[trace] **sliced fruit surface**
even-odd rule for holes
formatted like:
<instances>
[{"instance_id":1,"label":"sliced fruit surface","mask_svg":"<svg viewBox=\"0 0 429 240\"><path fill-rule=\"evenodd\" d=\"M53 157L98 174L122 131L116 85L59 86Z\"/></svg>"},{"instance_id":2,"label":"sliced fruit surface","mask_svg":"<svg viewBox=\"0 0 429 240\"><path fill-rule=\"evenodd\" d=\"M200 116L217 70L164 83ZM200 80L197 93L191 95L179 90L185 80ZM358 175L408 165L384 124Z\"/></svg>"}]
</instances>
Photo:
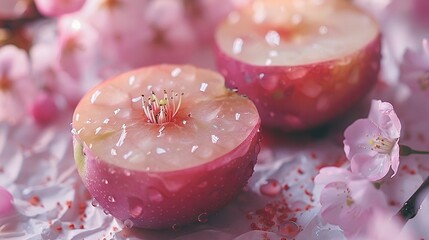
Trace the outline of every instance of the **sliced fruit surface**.
<instances>
[{"instance_id":1,"label":"sliced fruit surface","mask_svg":"<svg viewBox=\"0 0 429 240\"><path fill-rule=\"evenodd\" d=\"M238 12L234 12L218 27L215 38L219 48L228 55L244 63L261 66L292 66L309 64L341 58L360 50L377 37L379 33L378 26L372 18L347 1L341 0L291 0L287 1L281 0L257 0L251 5Z\"/></svg>"},{"instance_id":2,"label":"sliced fruit surface","mask_svg":"<svg viewBox=\"0 0 429 240\"><path fill-rule=\"evenodd\" d=\"M244 141L255 128L259 127L259 116L256 108L251 100L224 87L224 80L221 75L211 71L196 68L192 66L172 65L159 65L133 71L107 81L93 89L84 96L76 108L73 118L73 131L78 139L99 159L106 162L126 169L153 172L171 171L188 168L200 165L225 155Z\"/></svg>"}]
</instances>

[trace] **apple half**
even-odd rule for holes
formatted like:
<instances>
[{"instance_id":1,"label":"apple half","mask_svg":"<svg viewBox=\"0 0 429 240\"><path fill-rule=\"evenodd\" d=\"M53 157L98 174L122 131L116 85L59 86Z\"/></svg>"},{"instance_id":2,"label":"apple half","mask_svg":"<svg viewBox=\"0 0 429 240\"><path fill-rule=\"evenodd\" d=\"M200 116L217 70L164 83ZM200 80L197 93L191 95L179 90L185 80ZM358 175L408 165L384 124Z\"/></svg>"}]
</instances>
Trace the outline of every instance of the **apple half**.
<instances>
[{"instance_id":1,"label":"apple half","mask_svg":"<svg viewBox=\"0 0 429 240\"><path fill-rule=\"evenodd\" d=\"M79 173L86 187L101 207L117 218L138 227L153 229L169 228L197 221L199 216L204 218L226 205L246 184L252 174L259 148L259 134L260 120L256 107L247 97L240 95L224 86L224 78L217 73L187 65L157 65L128 72L104 82L87 93L76 107L73 118L74 156Z\"/></svg>"},{"instance_id":2,"label":"apple half","mask_svg":"<svg viewBox=\"0 0 429 240\"><path fill-rule=\"evenodd\" d=\"M349 109L369 91L377 80L380 66L380 57L381 40L379 28L375 20L348 1L340 0L256 0L250 5L232 13L218 27L215 34L218 70L225 76L227 86L236 88L254 101L260 113L263 125L288 130L304 130L321 125L339 116Z\"/></svg>"}]
</instances>

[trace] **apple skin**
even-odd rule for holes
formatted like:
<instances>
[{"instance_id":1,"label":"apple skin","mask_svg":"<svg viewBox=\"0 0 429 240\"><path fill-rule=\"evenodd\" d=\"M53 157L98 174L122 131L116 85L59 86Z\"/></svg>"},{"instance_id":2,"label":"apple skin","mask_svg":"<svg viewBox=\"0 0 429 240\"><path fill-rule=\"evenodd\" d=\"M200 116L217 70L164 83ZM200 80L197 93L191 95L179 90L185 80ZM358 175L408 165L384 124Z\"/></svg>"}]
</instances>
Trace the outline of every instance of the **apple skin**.
<instances>
[{"instance_id":1,"label":"apple skin","mask_svg":"<svg viewBox=\"0 0 429 240\"><path fill-rule=\"evenodd\" d=\"M363 48L339 59L295 66L261 66L245 63L230 56L221 50L219 46L215 44L216 59L218 68L226 80L226 85L231 88L237 88L239 92L246 95L253 100L259 112L264 127L280 128L286 131L307 130L324 124L340 116L348 110L369 92L378 79L378 73L380 68L381 50L381 35L379 35Z\"/></svg>"},{"instance_id":2,"label":"apple skin","mask_svg":"<svg viewBox=\"0 0 429 240\"><path fill-rule=\"evenodd\" d=\"M171 228L175 225L179 226L197 221L200 214L212 214L226 205L242 190L253 173L253 170L259 150L260 135L259 131L260 121L244 141L230 152L216 159L201 165L175 171L161 172L137 171L125 169L108 163L97 158L85 144L79 139L78 135L74 135L74 143L75 159L78 171L86 187L102 208L118 219L124 221L128 219L133 222L133 226L148 229L160 229Z\"/></svg>"}]
</instances>

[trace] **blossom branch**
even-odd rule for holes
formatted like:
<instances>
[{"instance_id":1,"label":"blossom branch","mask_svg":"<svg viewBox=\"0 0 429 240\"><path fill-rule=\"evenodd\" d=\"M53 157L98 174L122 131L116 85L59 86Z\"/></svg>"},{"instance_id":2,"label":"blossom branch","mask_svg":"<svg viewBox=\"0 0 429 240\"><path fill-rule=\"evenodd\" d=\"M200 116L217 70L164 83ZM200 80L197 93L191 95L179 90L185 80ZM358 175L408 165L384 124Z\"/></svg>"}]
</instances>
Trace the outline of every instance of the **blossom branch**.
<instances>
[{"instance_id":1,"label":"blossom branch","mask_svg":"<svg viewBox=\"0 0 429 240\"><path fill-rule=\"evenodd\" d=\"M411 197L405 202L403 206L398 212L396 216L401 218L403 219L405 223L416 216L424 199L425 198L421 196L423 195L429 186L429 178L428 176L425 180Z\"/></svg>"}]
</instances>

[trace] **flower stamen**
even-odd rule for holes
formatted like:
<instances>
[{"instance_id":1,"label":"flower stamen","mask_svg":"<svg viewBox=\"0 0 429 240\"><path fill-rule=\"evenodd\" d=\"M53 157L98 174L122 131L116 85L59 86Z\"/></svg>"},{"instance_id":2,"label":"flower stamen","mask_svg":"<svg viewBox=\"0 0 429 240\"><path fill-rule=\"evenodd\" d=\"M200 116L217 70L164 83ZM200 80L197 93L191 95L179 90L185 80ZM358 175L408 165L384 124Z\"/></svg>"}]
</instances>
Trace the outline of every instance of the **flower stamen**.
<instances>
[{"instance_id":1,"label":"flower stamen","mask_svg":"<svg viewBox=\"0 0 429 240\"><path fill-rule=\"evenodd\" d=\"M376 151L380 153L383 153L390 154L395 144L395 141L392 141L386 138L379 136L375 139L372 139L370 140L371 150Z\"/></svg>"},{"instance_id":2,"label":"flower stamen","mask_svg":"<svg viewBox=\"0 0 429 240\"><path fill-rule=\"evenodd\" d=\"M156 124L162 124L173 121L174 118L179 111L184 93L178 94L171 90L171 95L169 98L166 90L164 89L163 98L158 98L153 90L150 96L146 100L144 95L142 95L142 106L143 110L148 122Z\"/></svg>"}]
</instances>

